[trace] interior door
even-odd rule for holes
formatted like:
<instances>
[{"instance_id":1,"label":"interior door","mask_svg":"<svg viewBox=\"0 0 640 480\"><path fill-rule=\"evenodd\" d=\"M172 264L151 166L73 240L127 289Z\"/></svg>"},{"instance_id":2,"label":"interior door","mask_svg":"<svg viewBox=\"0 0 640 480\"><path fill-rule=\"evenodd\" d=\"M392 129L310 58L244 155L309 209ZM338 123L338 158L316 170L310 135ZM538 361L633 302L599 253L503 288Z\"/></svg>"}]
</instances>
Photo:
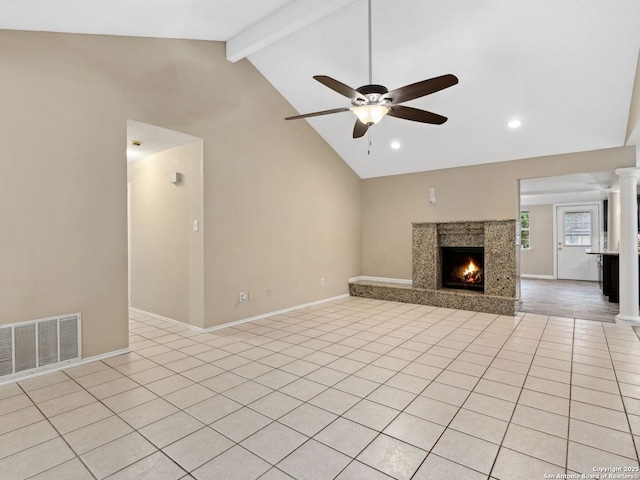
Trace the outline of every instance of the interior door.
<instances>
[{"instance_id":1,"label":"interior door","mask_svg":"<svg viewBox=\"0 0 640 480\"><path fill-rule=\"evenodd\" d=\"M597 263L597 255L587 255L585 250L600 251L599 240L599 209L597 205L557 206L557 275L559 279L597 281L599 277Z\"/></svg>"}]
</instances>

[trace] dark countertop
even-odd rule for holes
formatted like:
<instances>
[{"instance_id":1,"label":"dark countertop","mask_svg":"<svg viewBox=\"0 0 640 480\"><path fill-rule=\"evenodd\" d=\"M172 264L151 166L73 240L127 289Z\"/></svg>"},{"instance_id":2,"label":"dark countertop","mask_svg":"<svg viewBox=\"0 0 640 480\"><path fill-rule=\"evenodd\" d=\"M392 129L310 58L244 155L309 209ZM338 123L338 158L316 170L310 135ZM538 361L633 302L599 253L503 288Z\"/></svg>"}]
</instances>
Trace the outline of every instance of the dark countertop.
<instances>
[{"instance_id":1,"label":"dark countertop","mask_svg":"<svg viewBox=\"0 0 640 480\"><path fill-rule=\"evenodd\" d=\"M609 250L601 251L593 251L590 249L585 249L586 254L599 255L604 255L619 256L619 252L615 251L607 251Z\"/></svg>"}]
</instances>

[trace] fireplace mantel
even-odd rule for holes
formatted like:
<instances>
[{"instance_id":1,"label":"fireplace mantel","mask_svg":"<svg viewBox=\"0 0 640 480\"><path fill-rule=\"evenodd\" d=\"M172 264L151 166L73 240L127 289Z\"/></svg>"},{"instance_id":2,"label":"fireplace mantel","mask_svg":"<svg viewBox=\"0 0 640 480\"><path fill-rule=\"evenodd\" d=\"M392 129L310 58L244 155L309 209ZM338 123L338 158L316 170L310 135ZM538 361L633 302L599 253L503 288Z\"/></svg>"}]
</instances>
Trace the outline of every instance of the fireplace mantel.
<instances>
[{"instance_id":1,"label":"fireplace mantel","mask_svg":"<svg viewBox=\"0 0 640 480\"><path fill-rule=\"evenodd\" d=\"M488 220L486 221L468 221L425 223L413 223L412 255L413 261L412 286L379 285L374 282L355 282L350 285L351 295L430 305L442 307L478 311L506 315L515 315L517 298L517 267L516 220ZM441 246L484 247L484 293L471 291L442 288L441 271Z\"/></svg>"}]
</instances>

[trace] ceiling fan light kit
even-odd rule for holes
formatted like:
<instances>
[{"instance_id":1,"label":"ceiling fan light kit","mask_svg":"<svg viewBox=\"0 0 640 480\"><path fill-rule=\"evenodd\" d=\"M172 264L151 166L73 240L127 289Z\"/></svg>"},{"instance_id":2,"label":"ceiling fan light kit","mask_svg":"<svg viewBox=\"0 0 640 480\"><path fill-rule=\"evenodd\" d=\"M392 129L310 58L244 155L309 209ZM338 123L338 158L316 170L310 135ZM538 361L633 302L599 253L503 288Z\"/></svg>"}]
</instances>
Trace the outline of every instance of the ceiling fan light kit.
<instances>
[{"instance_id":1,"label":"ceiling fan light kit","mask_svg":"<svg viewBox=\"0 0 640 480\"><path fill-rule=\"evenodd\" d=\"M360 122L368 126L371 126L377 123L389 112L389 108L385 106L381 105L361 105L363 106L354 107L352 110L357 117Z\"/></svg>"},{"instance_id":2,"label":"ceiling fan light kit","mask_svg":"<svg viewBox=\"0 0 640 480\"><path fill-rule=\"evenodd\" d=\"M314 76L313 78L328 87L351 100L352 108L339 108L288 117L284 120L294 120L349 111L353 112L357 118L353 133L353 138L358 138L363 136L371 126L379 122L387 115L416 122L440 125L447 121L446 117L430 112L406 106L399 104L428 95L452 86L458 83L458 79L455 75L449 74L408 85L389 92L387 88L381 85L372 84L371 10L371 0L368 0L369 25L369 80L370 84L354 89L330 77L322 75Z\"/></svg>"}]
</instances>

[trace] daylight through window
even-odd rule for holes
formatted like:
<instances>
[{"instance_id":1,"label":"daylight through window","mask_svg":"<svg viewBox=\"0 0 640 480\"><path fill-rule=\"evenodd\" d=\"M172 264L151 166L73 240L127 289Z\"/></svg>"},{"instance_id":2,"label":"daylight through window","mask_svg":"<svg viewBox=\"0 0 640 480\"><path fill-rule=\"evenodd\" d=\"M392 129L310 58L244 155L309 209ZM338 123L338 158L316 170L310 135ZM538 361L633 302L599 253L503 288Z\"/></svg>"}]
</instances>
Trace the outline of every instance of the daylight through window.
<instances>
[{"instance_id":1,"label":"daylight through window","mask_svg":"<svg viewBox=\"0 0 640 480\"><path fill-rule=\"evenodd\" d=\"M521 249L530 249L530 212L527 210L522 210L520 214L520 225Z\"/></svg>"}]
</instances>

